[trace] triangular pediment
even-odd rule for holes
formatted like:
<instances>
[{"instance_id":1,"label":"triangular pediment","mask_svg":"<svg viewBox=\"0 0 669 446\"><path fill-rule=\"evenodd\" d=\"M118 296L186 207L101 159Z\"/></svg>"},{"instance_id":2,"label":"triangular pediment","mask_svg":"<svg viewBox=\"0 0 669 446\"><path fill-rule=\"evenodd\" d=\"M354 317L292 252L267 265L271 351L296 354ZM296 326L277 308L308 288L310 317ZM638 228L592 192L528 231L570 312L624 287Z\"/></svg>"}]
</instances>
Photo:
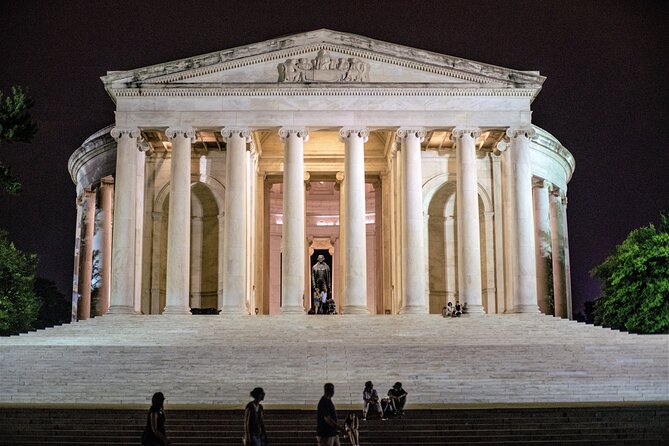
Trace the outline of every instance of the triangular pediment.
<instances>
[{"instance_id":1,"label":"triangular pediment","mask_svg":"<svg viewBox=\"0 0 669 446\"><path fill-rule=\"evenodd\" d=\"M421 85L425 86L494 88L539 90L545 79L536 72L518 71L376 40L352 34L323 29L284 37L139 69L120 72L110 72L102 79L109 91L121 89L149 87L219 87L249 85L293 86L303 84L331 84L377 86Z\"/></svg>"}]
</instances>

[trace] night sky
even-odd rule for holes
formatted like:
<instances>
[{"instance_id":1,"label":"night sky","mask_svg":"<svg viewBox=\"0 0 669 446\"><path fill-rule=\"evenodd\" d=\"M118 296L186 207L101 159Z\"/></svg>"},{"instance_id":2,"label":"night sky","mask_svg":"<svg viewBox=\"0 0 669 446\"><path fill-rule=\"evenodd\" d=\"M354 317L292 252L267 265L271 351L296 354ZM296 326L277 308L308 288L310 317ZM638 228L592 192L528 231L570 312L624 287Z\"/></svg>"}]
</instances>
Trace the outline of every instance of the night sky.
<instances>
[{"instance_id":1,"label":"night sky","mask_svg":"<svg viewBox=\"0 0 669 446\"><path fill-rule=\"evenodd\" d=\"M18 248L39 254L38 275L55 281L62 293L71 293L75 216L75 187L66 168L69 156L90 134L114 122L114 105L98 79L108 71L133 69L315 29L327 28L518 70L537 70L548 78L533 105L533 122L556 136L576 159L576 171L568 187L568 217L572 272L572 289L576 303L596 298L600 285L587 274L633 229L659 220L659 211L669 209L668 88L667 49L669 45L669 1L630 1L263 1L180 2L172 1L0 1L0 90L16 84L27 86L36 102L32 112L40 130L32 144L0 145L0 160L10 166L25 188L20 196L0 195L0 228L7 230Z\"/></svg>"}]
</instances>

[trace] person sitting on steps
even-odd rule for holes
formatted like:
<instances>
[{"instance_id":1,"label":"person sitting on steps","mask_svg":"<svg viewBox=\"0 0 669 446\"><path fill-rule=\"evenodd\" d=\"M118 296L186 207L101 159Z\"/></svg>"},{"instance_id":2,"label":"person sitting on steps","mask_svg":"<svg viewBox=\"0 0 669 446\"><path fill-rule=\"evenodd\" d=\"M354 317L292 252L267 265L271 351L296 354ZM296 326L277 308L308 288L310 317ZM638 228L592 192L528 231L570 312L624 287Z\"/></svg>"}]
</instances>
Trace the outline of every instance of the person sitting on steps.
<instances>
[{"instance_id":1,"label":"person sitting on steps","mask_svg":"<svg viewBox=\"0 0 669 446\"><path fill-rule=\"evenodd\" d=\"M355 412L350 411L347 416L344 423L346 432L352 446L359 446L359 421L357 416Z\"/></svg>"},{"instance_id":2,"label":"person sitting on steps","mask_svg":"<svg viewBox=\"0 0 669 446\"><path fill-rule=\"evenodd\" d=\"M377 410L382 421L388 420L385 417L377 391L373 388L373 384L370 380L365 383L365 387L363 391L363 421L367 421L367 413L370 405L374 405Z\"/></svg>"},{"instance_id":3,"label":"person sitting on steps","mask_svg":"<svg viewBox=\"0 0 669 446\"><path fill-rule=\"evenodd\" d=\"M391 409L395 415L404 415L404 408L406 403L406 399L408 394L402 387L402 382L396 382L393 386L388 392L388 396L391 407Z\"/></svg>"}]
</instances>

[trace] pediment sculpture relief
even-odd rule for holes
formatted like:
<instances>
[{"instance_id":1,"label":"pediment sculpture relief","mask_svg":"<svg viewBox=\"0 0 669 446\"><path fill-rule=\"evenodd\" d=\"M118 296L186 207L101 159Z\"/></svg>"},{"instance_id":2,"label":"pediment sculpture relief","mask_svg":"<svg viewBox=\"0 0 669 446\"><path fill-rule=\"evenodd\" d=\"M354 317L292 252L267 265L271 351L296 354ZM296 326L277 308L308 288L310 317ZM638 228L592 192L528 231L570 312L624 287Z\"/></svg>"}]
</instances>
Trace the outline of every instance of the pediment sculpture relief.
<instances>
[{"instance_id":1,"label":"pediment sculpture relief","mask_svg":"<svg viewBox=\"0 0 669 446\"><path fill-rule=\"evenodd\" d=\"M331 58L328 52L321 49L315 59L302 58L296 59L287 59L285 62L278 65L279 75L279 82L293 83L304 82L366 82L369 78L369 64L357 58Z\"/></svg>"}]
</instances>

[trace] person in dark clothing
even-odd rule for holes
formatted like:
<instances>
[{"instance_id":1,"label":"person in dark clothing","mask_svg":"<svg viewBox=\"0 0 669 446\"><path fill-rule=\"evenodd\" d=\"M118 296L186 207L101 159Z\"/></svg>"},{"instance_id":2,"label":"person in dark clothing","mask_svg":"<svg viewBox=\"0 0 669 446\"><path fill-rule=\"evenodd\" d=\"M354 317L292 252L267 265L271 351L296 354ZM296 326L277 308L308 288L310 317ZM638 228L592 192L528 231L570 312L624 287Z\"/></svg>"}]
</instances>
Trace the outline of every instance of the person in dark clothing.
<instances>
[{"instance_id":1,"label":"person in dark clothing","mask_svg":"<svg viewBox=\"0 0 669 446\"><path fill-rule=\"evenodd\" d=\"M165 417L163 409L165 398L162 392L156 392L152 398L152 404L147 415L147 421L146 426L141 438L141 444L144 446L167 446L171 445L171 441L167 438L165 428Z\"/></svg>"},{"instance_id":2,"label":"person in dark clothing","mask_svg":"<svg viewBox=\"0 0 669 446\"><path fill-rule=\"evenodd\" d=\"M263 407L260 403L264 398L265 394L263 389L259 387L252 389L250 396L254 399L246 405L244 416L244 444L248 446L267 446L267 438L264 423L264 412Z\"/></svg>"},{"instance_id":3,"label":"person in dark clothing","mask_svg":"<svg viewBox=\"0 0 669 446\"><path fill-rule=\"evenodd\" d=\"M388 396L392 411L397 415L404 415L404 407L406 403L406 399L408 394L402 387L402 382L396 382L392 388L388 392Z\"/></svg>"},{"instance_id":4,"label":"person in dark clothing","mask_svg":"<svg viewBox=\"0 0 669 446\"><path fill-rule=\"evenodd\" d=\"M331 382L324 385L324 394L319 401L317 411L317 436L318 446L340 446L338 435L337 431L345 432L344 427L338 424L336 409L331 399L334 394L334 386Z\"/></svg>"}]
</instances>

